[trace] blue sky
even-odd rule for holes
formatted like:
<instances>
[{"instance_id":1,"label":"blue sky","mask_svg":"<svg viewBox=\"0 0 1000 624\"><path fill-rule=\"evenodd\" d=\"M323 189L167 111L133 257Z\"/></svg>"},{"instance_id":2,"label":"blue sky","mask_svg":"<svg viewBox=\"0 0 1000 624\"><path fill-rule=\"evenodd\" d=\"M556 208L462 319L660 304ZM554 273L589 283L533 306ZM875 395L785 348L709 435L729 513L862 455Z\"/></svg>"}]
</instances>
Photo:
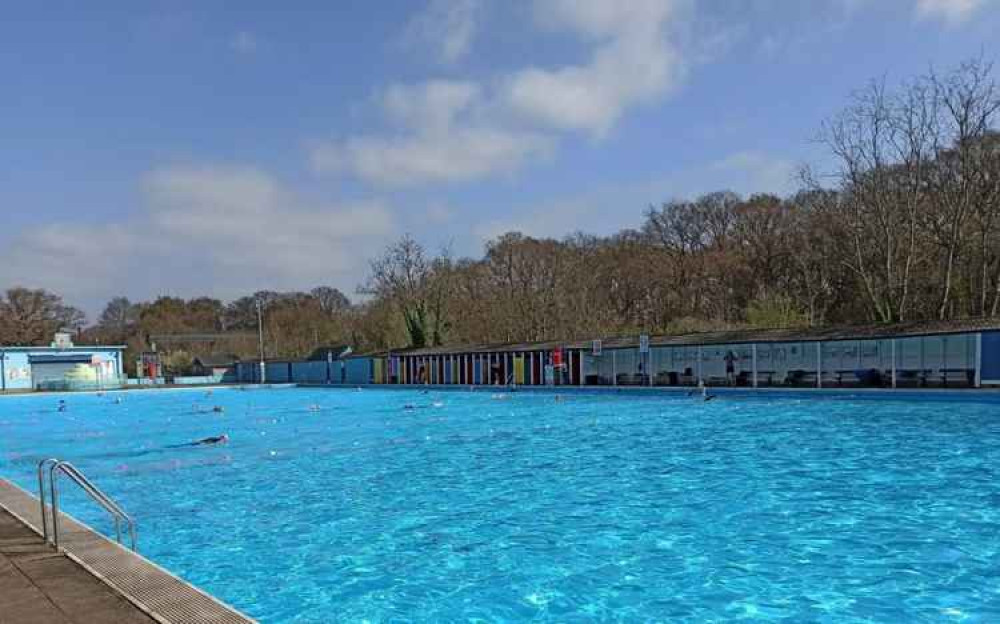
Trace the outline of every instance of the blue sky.
<instances>
[{"instance_id":1,"label":"blue sky","mask_svg":"<svg viewBox=\"0 0 1000 624\"><path fill-rule=\"evenodd\" d=\"M449 243L457 254L480 255L485 240L509 229L556 237L578 230L601 234L638 224L647 205L713 190L788 193L799 164L828 165L814 138L822 121L843 106L850 92L877 77L896 82L973 57L1000 60L1000 0L429 0L373 2L156 2L30 3L7 7L0 25L0 208L0 286L49 287L94 314L110 296L211 295L226 299L264 288L284 290L329 283L352 295L370 256L407 231L434 249Z\"/></svg>"}]
</instances>

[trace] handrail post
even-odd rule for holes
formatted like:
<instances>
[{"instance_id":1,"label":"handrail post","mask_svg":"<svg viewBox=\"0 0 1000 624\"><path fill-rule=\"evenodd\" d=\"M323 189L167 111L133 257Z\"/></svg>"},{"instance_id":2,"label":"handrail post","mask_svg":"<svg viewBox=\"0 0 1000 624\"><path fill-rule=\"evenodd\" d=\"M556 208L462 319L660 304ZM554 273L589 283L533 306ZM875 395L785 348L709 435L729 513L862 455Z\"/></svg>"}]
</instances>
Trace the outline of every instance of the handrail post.
<instances>
[{"instance_id":1,"label":"handrail post","mask_svg":"<svg viewBox=\"0 0 1000 624\"><path fill-rule=\"evenodd\" d=\"M59 544L58 495L56 473L57 468L60 466L61 462L57 462L52 465L49 472L50 488L51 506L53 521L52 519L53 529L53 542L58 550Z\"/></svg>"},{"instance_id":2,"label":"handrail post","mask_svg":"<svg viewBox=\"0 0 1000 624\"><path fill-rule=\"evenodd\" d=\"M47 458L39 461L37 471L39 487L39 498L43 538L48 542L49 535L48 531L47 512L45 500L44 475L44 469L47 464L59 462L57 458Z\"/></svg>"}]
</instances>

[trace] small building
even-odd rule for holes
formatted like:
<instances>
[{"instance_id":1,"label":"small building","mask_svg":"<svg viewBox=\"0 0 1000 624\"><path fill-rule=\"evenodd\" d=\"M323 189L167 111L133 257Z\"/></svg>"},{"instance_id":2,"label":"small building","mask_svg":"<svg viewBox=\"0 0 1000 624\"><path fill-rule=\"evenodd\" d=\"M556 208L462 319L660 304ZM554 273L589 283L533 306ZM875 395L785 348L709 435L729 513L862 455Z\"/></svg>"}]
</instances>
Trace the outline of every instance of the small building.
<instances>
[{"instance_id":1,"label":"small building","mask_svg":"<svg viewBox=\"0 0 1000 624\"><path fill-rule=\"evenodd\" d=\"M192 365L192 373L197 376L209 376L222 378L235 372L236 364L241 360L238 356L231 354L211 354L194 357Z\"/></svg>"},{"instance_id":2,"label":"small building","mask_svg":"<svg viewBox=\"0 0 1000 624\"><path fill-rule=\"evenodd\" d=\"M0 346L0 392L42 390L84 390L117 388L124 385L123 354L125 346L75 346L69 334L60 332L49 347L33 346Z\"/></svg>"}]
</instances>

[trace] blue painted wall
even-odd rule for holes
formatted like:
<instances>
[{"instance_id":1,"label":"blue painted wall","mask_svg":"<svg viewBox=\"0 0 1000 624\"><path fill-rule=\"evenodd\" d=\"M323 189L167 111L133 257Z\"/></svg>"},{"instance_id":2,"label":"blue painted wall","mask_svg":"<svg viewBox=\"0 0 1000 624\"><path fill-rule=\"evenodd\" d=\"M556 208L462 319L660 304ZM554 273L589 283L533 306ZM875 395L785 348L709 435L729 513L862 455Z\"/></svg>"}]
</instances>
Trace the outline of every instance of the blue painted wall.
<instances>
[{"instance_id":1,"label":"blue painted wall","mask_svg":"<svg viewBox=\"0 0 1000 624\"><path fill-rule=\"evenodd\" d=\"M365 384L372 383L373 371L373 360L370 358L362 358L351 358L344 361L346 372L346 378L345 382L348 384Z\"/></svg>"},{"instance_id":2,"label":"blue painted wall","mask_svg":"<svg viewBox=\"0 0 1000 624\"><path fill-rule=\"evenodd\" d=\"M290 364L287 362L270 362L266 364L266 383L288 383L292 381L289 375L289 368Z\"/></svg>"},{"instance_id":3,"label":"blue painted wall","mask_svg":"<svg viewBox=\"0 0 1000 624\"><path fill-rule=\"evenodd\" d=\"M990 381L995 382L1000 381L1000 332L982 332L981 355L981 378L983 382Z\"/></svg>"},{"instance_id":4,"label":"blue painted wall","mask_svg":"<svg viewBox=\"0 0 1000 624\"><path fill-rule=\"evenodd\" d=\"M296 362L292 364L292 375L295 382L316 383L327 383L327 361L308 361L306 362ZM333 377L333 371L338 369L335 362L331 369L331 377Z\"/></svg>"}]
</instances>

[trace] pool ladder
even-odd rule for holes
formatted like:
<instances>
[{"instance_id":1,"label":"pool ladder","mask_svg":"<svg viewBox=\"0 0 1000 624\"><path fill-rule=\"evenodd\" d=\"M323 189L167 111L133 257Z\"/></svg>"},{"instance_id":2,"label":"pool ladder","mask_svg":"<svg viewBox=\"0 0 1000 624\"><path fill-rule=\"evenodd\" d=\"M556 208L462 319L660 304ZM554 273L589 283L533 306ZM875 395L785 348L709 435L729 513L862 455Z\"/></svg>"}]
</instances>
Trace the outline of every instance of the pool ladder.
<instances>
[{"instance_id":1,"label":"pool ladder","mask_svg":"<svg viewBox=\"0 0 1000 624\"><path fill-rule=\"evenodd\" d=\"M58 477L64 475L77 485L95 502L108 512L114 519L117 543L122 544L122 523L126 525L128 530L131 550L136 552L136 522L121 507L95 485L78 469L69 462L51 458L39 461L38 468L39 500L41 509L41 520L44 539L59 547ZM45 484L44 471L48 467L50 510L45 504ZM52 535L50 541L48 516L51 510Z\"/></svg>"}]
</instances>

